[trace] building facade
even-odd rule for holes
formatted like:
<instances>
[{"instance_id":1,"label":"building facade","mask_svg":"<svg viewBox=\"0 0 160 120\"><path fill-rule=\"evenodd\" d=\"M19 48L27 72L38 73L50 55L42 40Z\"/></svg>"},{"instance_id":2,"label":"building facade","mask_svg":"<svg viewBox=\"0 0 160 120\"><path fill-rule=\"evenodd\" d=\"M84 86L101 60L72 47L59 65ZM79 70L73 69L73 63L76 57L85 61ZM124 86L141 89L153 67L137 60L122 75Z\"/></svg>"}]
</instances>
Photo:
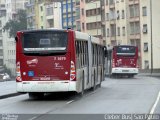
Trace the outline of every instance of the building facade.
<instances>
[{"instance_id":1,"label":"building facade","mask_svg":"<svg viewBox=\"0 0 160 120\"><path fill-rule=\"evenodd\" d=\"M98 37L102 38L100 37L102 37L101 34L102 36L101 23L102 25L101 20L101 1L99 0L93 0L95 1L91 0L86 0L85 6L86 12L86 21L85 19L86 23L86 32L91 35Z\"/></svg>"},{"instance_id":2,"label":"building facade","mask_svg":"<svg viewBox=\"0 0 160 120\"><path fill-rule=\"evenodd\" d=\"M77 31L86 32L86 26L85 28L86 24L86 20L85 22L86 18L85 5L85 1L83 0L76 0L76 29Z\"/></svg>"},{"instance_id":3,"label":"building facade","mask_svg":"<svg viewBox=\"0 0 160 120\"><path fill-rule=\"evenodd\" d=\"M138 46L139 52L139 67L143 69L153 70L160 69L160 62L156 62L158 61L158 56L155 54L160 52L160 49L158 45L159 43L159 38L158 34L160 34L158 27L160 16L160 14L158 14L160 8L158 6L160 2L159 0L103 0L105 1L101 1L102 7L102 12L105 19L104 18L105 23L104 23L102 18L102 25L104 24L106 29L103 30L103 37L105 38L106 42L106 46L112 46L121 44L134 45Z\"/></svg>"},{"instance_id":4,"label":"building facade","mask_svg":"<svg viewBox=\"0 0 160 120\"><path fill-rule=\"evenodd\" d=\"M67 29L70 28L75 30L76 28L76 21L75 23L76 15L76 2L75 4L76 0L65 0L61 2L62 16L62 27L63 29Z\"/></svg>"},{"instance_id":5,"label":"building facade","mask_svg":"<svg viewBox=\"0 0 160 120\"><path fill-rule=\"evenodd\" d=\"M160 54L160 33L159 29L160 19L160 12L159 14L160 9L159 4L160 6L160 1L158 0L141 0L140 5L140 18L141 22L140 26L141 30L141 50L142 56L142 68L147 69L152 71L150 72L153 72L160 69L159 52Z\"/></svg>"},{"instance_id":6,"label":"building facade","mask_svg":"<svg viewBox=\"0 0 160 120\"><path fill-rule=\"evenodd\" d=\"M1 14L0 18L1 24L1 30L0 30L2 34L0 35L2 35L3 53L3 65L4 65L11 71L11 75L15 75L15 67L16 69L15 61L16 57L15 56L16 51L15 50L15 42L14 38L10 38L9 33L8 31L3 31L3 26L5 26L5 25L9 20L16 19L16 16L19 9L25 9L25 5L27 1L28 0L6 0L8 1L1 0L1 4L0 2L1 7L3 7L3 9L1 9Z\"/></svg>"},{"instance_id":7,"label":"building facade","mask_svg":"<svg viewBox=\"0 0 160 120\"><path fill-rule=\"evenodd\" d=\"M27 5L27 29L38 29L55 28L62 28L62 24L61 22L62 18L61 13L61 3L59 2L52 2L52 0L30 0Z\"/></svg>"},{"instance_id":8,"label":"building facade","mask_svg":"<svg viewBox=\"0 0 160 120\"><path fill-rule=\"evenodd\" d=\"M3 50L4 52L3 47L3 35L2 37L3 33L2 35L4 23L5 19L4 21L4 16L6 16L6 9L5 4L5 0L1 0L0 3L0 69L3 69L3 63L4 65L3 59L4 61L4 55Z\"/></svg>"}]
</instances>

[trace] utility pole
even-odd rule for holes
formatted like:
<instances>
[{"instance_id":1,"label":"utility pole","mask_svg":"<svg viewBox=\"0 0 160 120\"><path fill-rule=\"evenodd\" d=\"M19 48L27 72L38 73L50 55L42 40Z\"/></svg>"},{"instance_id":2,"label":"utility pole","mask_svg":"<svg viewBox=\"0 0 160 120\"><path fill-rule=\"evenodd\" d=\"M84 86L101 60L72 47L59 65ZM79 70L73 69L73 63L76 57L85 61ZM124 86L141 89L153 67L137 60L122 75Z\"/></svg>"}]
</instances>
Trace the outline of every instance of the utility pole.
<instances>
[{"instance_id":1,"label":"utility pole","mask_svg":"<svg viewBox=\"0 0 160 120\"><path fill-rule=\"evenodd\" d=\"M153 43L152 38L153 40L152 31L152 0L150 0L150 14L151 20L150 18L151 30L151 75L153 72Z\"/></svg>"}]
</instances>

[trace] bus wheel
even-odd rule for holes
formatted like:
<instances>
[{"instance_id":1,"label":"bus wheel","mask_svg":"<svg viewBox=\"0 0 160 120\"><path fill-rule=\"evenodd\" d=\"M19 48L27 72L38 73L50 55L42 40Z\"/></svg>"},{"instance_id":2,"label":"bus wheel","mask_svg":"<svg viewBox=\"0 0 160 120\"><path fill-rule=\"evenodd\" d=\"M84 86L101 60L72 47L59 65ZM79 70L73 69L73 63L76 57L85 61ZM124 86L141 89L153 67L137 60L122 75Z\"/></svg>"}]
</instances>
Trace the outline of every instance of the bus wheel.
<instances>
[{"instance_id":1,"label":"bus wheel","mask_svg":"<svg viewBox=\"0 0 160 120\"><path fill-rule=\"evenodd\" d=\"M82 89L81 94L80 92L81 98L84 94L84 73L83 71L82 80Z\"/></svg>"},{"instance_id":2,"label":"bus wheel","mask_svg":"<svg viewBox=\"0 0 160 120\"><path fill-rule=\"evenodd\" d=\"M44 97L44 93L27 93L29 94L29 98L32 99L42 99Z\"/></svg>"}]
</instances>

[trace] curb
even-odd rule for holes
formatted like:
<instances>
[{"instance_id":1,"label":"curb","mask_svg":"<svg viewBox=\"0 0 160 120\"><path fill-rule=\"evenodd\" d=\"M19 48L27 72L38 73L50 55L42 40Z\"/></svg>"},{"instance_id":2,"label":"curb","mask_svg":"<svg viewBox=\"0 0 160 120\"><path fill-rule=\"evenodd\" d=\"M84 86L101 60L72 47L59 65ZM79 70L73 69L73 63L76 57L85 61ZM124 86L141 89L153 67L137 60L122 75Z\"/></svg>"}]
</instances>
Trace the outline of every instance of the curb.
<instances>
[{"instance_id":1,"label":"curb","mask_svg":"<svg viewBox=\"0 0 160 120\"><path fill-rule=\"evenodd\" d=\"M18 96L23 94L25 93L9 93L11 94L2 95L1 94L0 99L5 99L6 98Z\"/></svg>"}]
</instances>

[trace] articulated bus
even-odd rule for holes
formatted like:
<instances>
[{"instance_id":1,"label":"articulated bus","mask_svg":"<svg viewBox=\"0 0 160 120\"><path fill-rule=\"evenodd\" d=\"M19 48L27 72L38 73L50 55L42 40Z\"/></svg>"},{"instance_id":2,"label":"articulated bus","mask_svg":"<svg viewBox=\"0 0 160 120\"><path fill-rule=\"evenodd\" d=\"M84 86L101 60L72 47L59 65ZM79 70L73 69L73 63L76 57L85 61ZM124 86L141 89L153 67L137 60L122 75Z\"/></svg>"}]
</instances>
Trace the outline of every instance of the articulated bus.
<instances>
[{"instance_id":1,"label":"articulated bus","mask_svg":"<svg viewBox=\"0 0 160 120\"><path fill-rule=\"evenodd\" d=\"M84 90L91 88L95 89L96 86L101 84L104 78L104 48L102 40L91 36L85 33L80 32L69 29L68 30L52 29L44 30L36 30L22 31L18 31L15 39L16 41L16 68L17 78L16 76L17 91L23 93L28 93L30 97L43 97L44 93L55 92L65 92L74 91L83 95Z\"/></svg>"},{"instance_id":2,"label":"articulated bus","mask_svg":"<svg viewBox=\"0 0 160 120\"><path fill-rule=\"evenodd\" d=\"M116 46L112 47L114 48L108 49L108 64L110 65L108 65L111 77L112 76L125 76L123 75L130 77L134 77L134 75L138 74L138 48L137 46L125 45L120 45Z\"/></svg>"}]
</instances>

